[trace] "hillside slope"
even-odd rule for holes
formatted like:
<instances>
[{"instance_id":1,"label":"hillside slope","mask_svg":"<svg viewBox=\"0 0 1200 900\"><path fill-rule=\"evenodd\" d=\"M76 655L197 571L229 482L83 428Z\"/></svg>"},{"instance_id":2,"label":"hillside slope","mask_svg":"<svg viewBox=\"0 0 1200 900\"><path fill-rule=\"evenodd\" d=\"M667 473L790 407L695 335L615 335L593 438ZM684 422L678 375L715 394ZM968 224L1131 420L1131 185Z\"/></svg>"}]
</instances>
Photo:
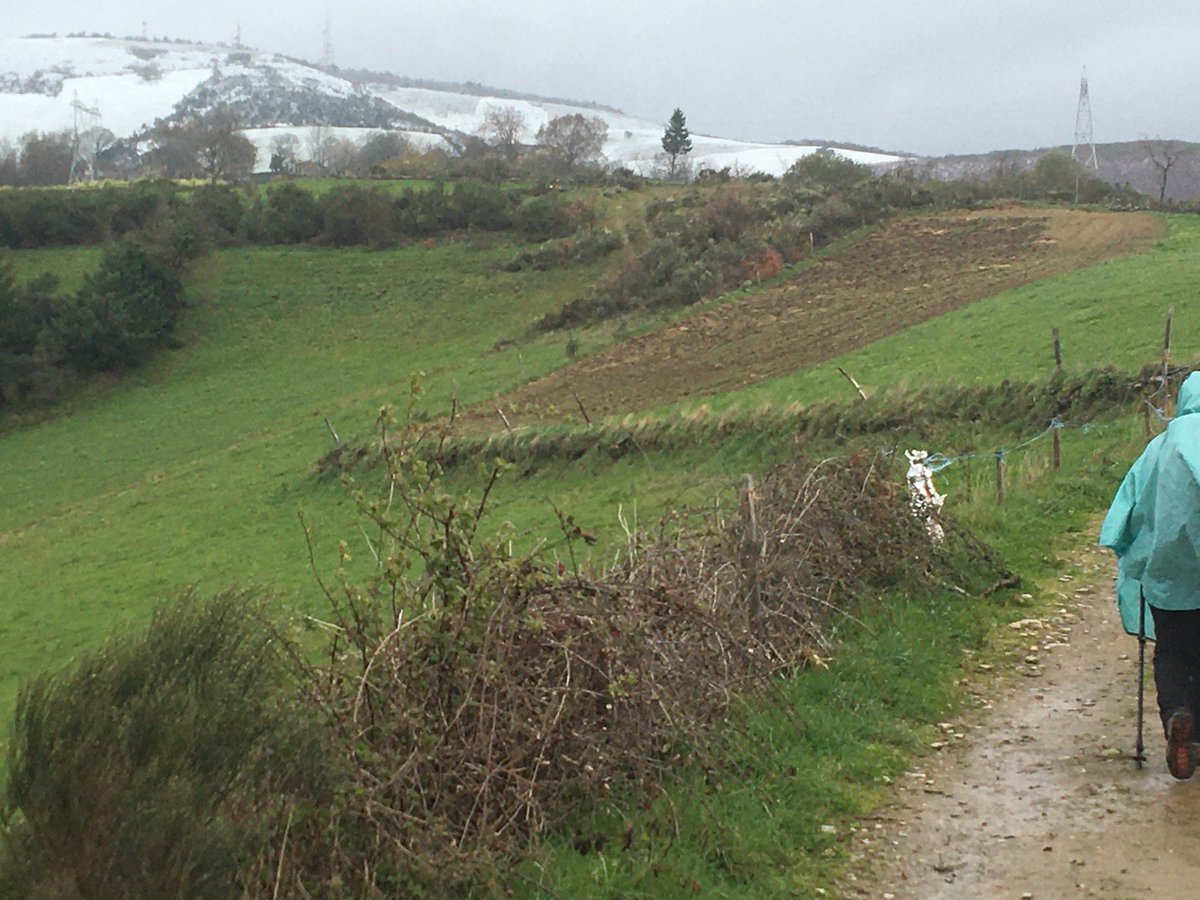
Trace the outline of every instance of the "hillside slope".
<instances>
[{"instance_id":1,"label":"hillside slope","mask_svg":"<svg viewBox=\"0 0 1200 900\"><path fill-rule=\"evenodd\" d=\"M599 278L602 264L512 274L498 268L515 250L449 242L384 251L265 248L222 251L196 273L191 285L198 302L179 333L183 345L136 373L96 385L44 422L0 432L0 593L8 604L0 626L0 708L10 703L20 676L69 657L121 624L141 621L154 602L195 583L203 593L240 582L271 590L292 609L320 612L325 602L313 581L296 509L304 509L322 565L337 566L336 541L350 540L359 563L370 563L351 504L336 481L313 478L313 463L334 445L326 420L348 441L368 434L381 404L405 404L411 374L425 372L421 416L478 405L476 428L498 430L492 394L538 402L539 421L574 421L575 399L550 387L577 387L593 413L635 413L670 400L752 384L731 397L754 400L758 388L774 390L771 401L811 403L847 395L847 387L829 363L811 363L889 333L858 352L884 355L870 366L844 356L837 359L869 385L894 384L904 373L958 383L1045 371L1050 325L1063 327L1071 367L1139 366L1161 338L1161 313L1194 293L1200 232L1192 217L1172 218L1169 235L1150 252L1072 273L1068 270L1151 242L1161 227L1157 218L1049 212L1038 230L1027 221L1038 213L1013 210L1008 221L980 224L979 216L945 217L947 224L977 235L975 244L927 221L904 220L760 293L738 294L666 330L582 359L577 369L564 370L563 334L528 337L501 353L488 351ZM678 487L728 482L707 454L682 474L638 461L616 471L577 473L568 464L503 513L528 534L554 531L548 497L610 526L621 503L650 509ZM48 269L79 272L96 263L95 250L14 252L11 256L23 278ZM819 340L803 301L829 293L832 330ZM1196 331L1181 325L1175 344L1180 360L1200 352ZM925 289L928 321L916 326L906 306ZM1082 222L1114 223L1118 230L1080 228ZM941 251L928 260L913 247Z\"/></svg>"},{"instance_id":2,"label":"hillside slope","mask_svg":"<svg viewBox=\"0 0 1200 900\"><path fill-rule=\"evenodd\" d=\"M301 159L308 158L307 133L315 124L333 128L337 137L358 139L378 130L396 130L420 146L450 148L481 131L488 113L498 107L516 109L525 120L518 140L534 144L538 129L553 117L570 114L601 117L609 127L604 153L610 162L648 173L654 166L669 109L663 111L663 122L630 116L610 108L539 98L476 86L466 89L414 86L408 80L382 74L325 69L277 54L239 47L105 37L58 37L0 38L0 142L16 142L29 131L54 132L73 129L77 103L98 112L103 126L120 139L143 136L156 120L178 118L221 105L231 105L259 150L258 171L269 168L271 139L286 132L299 138ZM754 143L696 134L691 159L696 168L733 168L777 174L820 147ZM898 156L846 149L844 155L864 163L896 162Z\"/></svg>"},{"instance_id":3,"label":"hillside slope","mask_svg":"<svg viewBox=\"0 0 1200 900\"><path fill-rule=\"evenodd\" d=\"M1102 180L1118 186L1127 184L1148 196L1158 198L1162 186L1162 168L1170 155L1171 163L1166 182L1166 198L1177 201L1200 197L1200 143L1156 139L1096 144L1097 167L1094 173ZM1007 150L988 153L908 160L902 166L920 176L943 180L985 178L1031 170L1043 156L1050 152L1071 153L1070 145L1032 150ZM1082 159L1084 152L1081 148L1076 154Z\"/></svg>"},{"instance_id":4,"label":"hillside slope","mask_svg":"<svg viewBox=\"0 0 1200 900\"><path fill-rule=\"evenodd\" d=\"M901 219L853 243L843 251L815 261L785 281L590 356L510 394L500 396L471 415L474 421L497 423L496 407L514 411L507 416L512 425L559 420L578 421L577 403L581 402L592 416L620 414L731 391L814 366L986 297L1128 253L1143 251L1164 233L1162 221L1150 215L1014 208Z\"/></svg>"}]
</instances>

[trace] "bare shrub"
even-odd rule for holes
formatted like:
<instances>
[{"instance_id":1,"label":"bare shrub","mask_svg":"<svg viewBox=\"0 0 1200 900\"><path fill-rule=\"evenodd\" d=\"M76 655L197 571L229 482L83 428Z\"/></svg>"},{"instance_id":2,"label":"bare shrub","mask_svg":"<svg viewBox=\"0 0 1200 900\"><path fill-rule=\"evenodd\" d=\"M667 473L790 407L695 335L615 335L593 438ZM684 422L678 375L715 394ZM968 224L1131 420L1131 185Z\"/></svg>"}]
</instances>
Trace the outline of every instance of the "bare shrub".
<instances>
[{"instance_id":1,"label":"bare shrub","mask_svg":"<svg viewBox=\"0 0 1200 900\"><path fill-rule=\"evenodd\" d=\"M578 810L611 794L629 797L663 781L671 768L704 755L737 699L766 686L773 676L796 672L829 652L827 621L864 589L920 578L937 563L897 481L876 470L873 456L782 465L745 493L743 510L729 522L715 517L662 523L654 539L630 527L624 552L607 572L588 571L575 554L591 537L570 516L559 514L563 540L556 559L511 554L507 535L480 541L477 532L499 464L479 498L454 497L442 487L440 453L448 432L422 436L411 426L395 434L385 416L380 451L387 474L381 501L358 494L376 529L376 575L367 585L330 585L333 642L326 665L305 666L309 693L327 716L352 778L320 829L294 836L285 877L315 885L335 878L353 892L464 888Z\"/></svg>"},{"instance_id":2,"label":"bare shrub","mask_svg":"<svg viewBox=\"0 0 1200 900\"><path fill-rule=\"evenodd\" d=\"M556 554L514 555L506 528L485 539L479 532L493 487L506 466L497 462L477 494L454 495L441 478L451 424L421 425L411 409L403 428L381 413L379 446L384 482L354 493L372 527L373 575L360 583L345 576L350 554L343 543L337 582L323 584L332 612L327 621L309 618L330 635L323 662L313 662L313 643L288 643L308 715L287 700L269 631L250 626L245 599L231 594L198 609L185 603L159 613L144 640L115 643L65 676L43 677L21 691L1 825L7 848L0 873L18 896L435 896L498 890L501 869L535 840L606 797L629 803L661 791L674 767L695 763L719 769L722 731L736 703L763 696L777 676L795 673L832 652L830 620L852 613L881 590L950 576L949 554L976 547L953 530L937 552L926 540L923 523L911 516L900 477L877 466L877 454L787 463L745 484L736 513L664 518L652 537L630 525L622 553L602 572L583 565L579 555L593 537L564 512Z\"/></svg>"}]
</instances>

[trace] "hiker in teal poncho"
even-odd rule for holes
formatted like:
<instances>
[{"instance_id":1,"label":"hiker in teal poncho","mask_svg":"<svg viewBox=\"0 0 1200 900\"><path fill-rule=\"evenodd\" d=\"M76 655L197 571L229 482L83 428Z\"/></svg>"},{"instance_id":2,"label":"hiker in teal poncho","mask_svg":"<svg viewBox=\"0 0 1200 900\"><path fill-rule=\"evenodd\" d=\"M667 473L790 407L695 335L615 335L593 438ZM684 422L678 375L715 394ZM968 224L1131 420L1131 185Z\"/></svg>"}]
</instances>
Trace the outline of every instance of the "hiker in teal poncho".
<instances>
[{"instance_id":1,"label":"hiker in teal poncho","mask_svg":"<svg viewBox=\"0 0 1200 900\"><path fill-rule=\"evenodd\" d=\"M1196 763L1192 742L1196 716L1200 711L1200 414L1200 371L1189 376L1180 389L1176 415L1163 434L1151 441L1125 477L1104 520L1099 543L1114 550L1118 557L1117 595L1124 626L1131 635L1139 633L1139 620L1144 620L1147 637L1155 638L1154 671L1159 709L1167 739L1167 763L1172 775L1183 780L1192 776ZM1149 615L1141 616L1143 595Z\"/></svg>"}]
</instances>

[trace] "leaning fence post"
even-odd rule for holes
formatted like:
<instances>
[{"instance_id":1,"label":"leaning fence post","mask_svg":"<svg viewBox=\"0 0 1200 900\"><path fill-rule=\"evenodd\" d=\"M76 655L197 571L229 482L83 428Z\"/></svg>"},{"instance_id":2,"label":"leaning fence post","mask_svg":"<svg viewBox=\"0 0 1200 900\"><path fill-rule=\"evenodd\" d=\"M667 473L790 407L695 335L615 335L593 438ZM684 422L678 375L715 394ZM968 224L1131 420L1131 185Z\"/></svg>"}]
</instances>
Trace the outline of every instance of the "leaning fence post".
<instances>
[{"instance_id":1,"label":"leaning fence post","mask_svg":"<svg viewBox=\"0 0 1200 900\"><path fill-rule=\"evenodd\" d=\"M997 502L1002 505L1005 501L1005 487L1004 483L1005 467L1005 455L1003 450L999 450L995 452L996 462L996 480Z\"/></svg>"},{"instance_id":2,"label":"leaning fence post","mask_svg":"<svg viewBox=\"0 0 1200 900\"><path fill-rule=\"evenodd\" d=\"M592 423L585 407L576 390L572 389L573 396L582 415L586 425L590 427Z\"/></svg>"}]
</instances>

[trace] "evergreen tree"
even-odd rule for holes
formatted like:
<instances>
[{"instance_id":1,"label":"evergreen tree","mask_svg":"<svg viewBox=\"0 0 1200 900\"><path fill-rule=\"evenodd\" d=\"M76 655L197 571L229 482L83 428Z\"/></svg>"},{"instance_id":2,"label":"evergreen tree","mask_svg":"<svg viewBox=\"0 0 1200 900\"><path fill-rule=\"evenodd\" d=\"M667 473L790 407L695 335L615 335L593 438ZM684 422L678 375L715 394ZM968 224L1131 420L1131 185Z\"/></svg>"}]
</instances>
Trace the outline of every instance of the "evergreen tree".
<instances>
[{"instance_id":1,"label":"evergreen tree","mask_svg":"<svg viewBox=\"0 0 1200 900\"><path fill-rule=\"evenodd\" d=\"M677 176L680 166L680 157L685 157L692 151L692 145L684 114L677 107L672 114L664 132L661 143L669 161L668 177L673 179Z\"/></svg>"}]
</instances>

